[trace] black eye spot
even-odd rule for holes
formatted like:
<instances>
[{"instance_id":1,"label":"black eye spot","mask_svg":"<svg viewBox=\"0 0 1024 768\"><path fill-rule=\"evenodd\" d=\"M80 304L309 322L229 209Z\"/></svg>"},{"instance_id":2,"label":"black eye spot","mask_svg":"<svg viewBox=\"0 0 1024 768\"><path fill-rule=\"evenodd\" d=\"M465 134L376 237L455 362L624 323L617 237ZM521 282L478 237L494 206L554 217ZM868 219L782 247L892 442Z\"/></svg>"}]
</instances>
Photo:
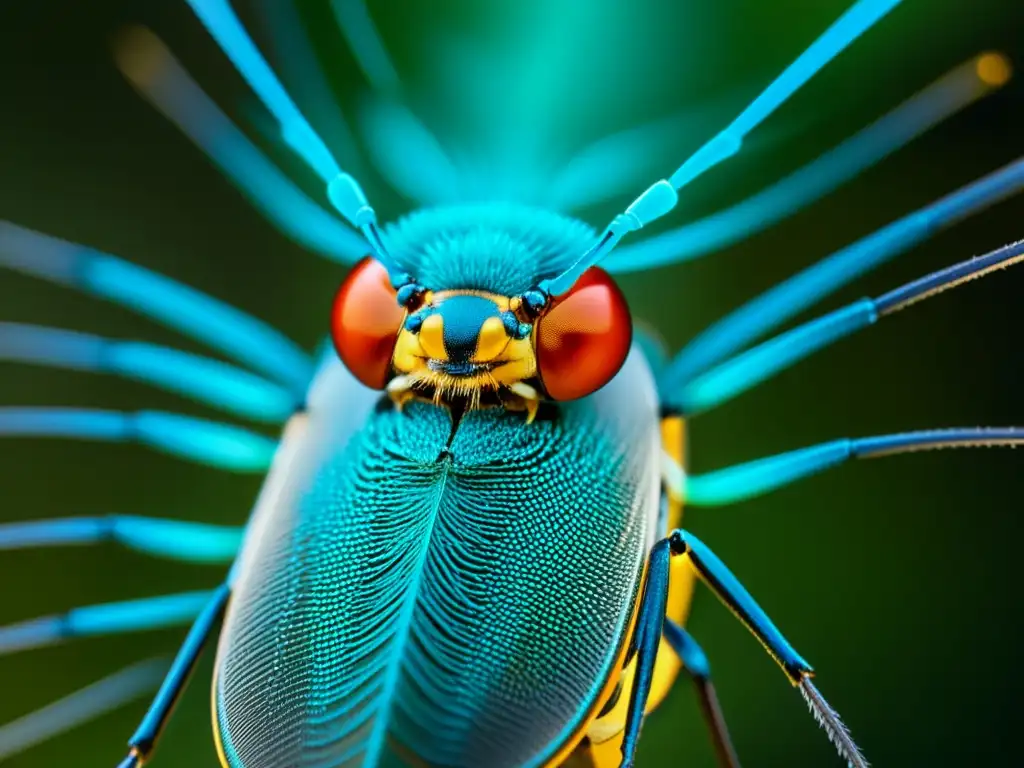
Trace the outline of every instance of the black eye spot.
<instances>
[{"instance_id":1,"label":"black eye spot","mask_svg":"<svg viewBox=\"0 0 1024 768\"><path fill-rule=\"evenodd\" d=\"M426 290L423 286L413 283L406 283L397 289L397 300L399 304L411 310L417 308L421 303Z\"/></svg>"},{"instance_id":2,"label":"black eye spot","mask_svg":"<svg viewBox=\"0 0 1024 768\"><path fill-rule=\"evenodd\" d=\"M405 322L404 326L407 331L414 334L419 333L423 323L423 316L420 314L414 314L408 316Z\"/></svg>"},{"instance_id":3,"label":"black eye spot","mask_svg":"<svg viewBox=\"0 0 1024 768\"><path fill-rule=\"evenodd\" d=\"M509 337L519 340L527 337L532 330L532 326L526 323L521 323L512 311L507 311L500 314L505 330Z\"/></svg>"},{"instance_id":4,"label":"black eye spot","mask_svg":"<svg viewBox=\"0 0 1024 768\"><path fill-rule=\"evenodd\" d=\"M521 298L524 310L530 318L535 318L541 314L547 306L549 298L545 293L539 290L533 289L524 293Z\"/></svg>"}]
</instances>

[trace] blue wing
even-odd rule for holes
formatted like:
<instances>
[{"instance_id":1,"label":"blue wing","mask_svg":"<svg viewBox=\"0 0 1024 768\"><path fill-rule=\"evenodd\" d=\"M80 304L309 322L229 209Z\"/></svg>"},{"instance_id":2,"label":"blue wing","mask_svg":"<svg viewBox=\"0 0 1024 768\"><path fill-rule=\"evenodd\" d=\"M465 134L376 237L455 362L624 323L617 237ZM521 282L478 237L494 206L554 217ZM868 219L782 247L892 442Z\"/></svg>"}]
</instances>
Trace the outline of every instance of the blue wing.
<instances>
[{"instance_id":1,"label":"blue wing","mask_svg":"<svg viewBox=\"0 0 1024 768\"><path fill-rule=\"evenodd\" d=\"M284 488L258 512L240 564L217 667L217 721L228 765L381 766L416 759L436 766L540 766L568 739L594 704L624 639L657 511L657 413L650 372L637 352L617 379L597 395L563 409L558 416L523 429L522 417L495 409L467 414L449 445L452 428L447 411L413 403L402 412L374 408L375 395L350 382L325 388L330 406L313 404ZM348 378L339 366L331 375L340 383Z\"/></svg>"}]
</instances>

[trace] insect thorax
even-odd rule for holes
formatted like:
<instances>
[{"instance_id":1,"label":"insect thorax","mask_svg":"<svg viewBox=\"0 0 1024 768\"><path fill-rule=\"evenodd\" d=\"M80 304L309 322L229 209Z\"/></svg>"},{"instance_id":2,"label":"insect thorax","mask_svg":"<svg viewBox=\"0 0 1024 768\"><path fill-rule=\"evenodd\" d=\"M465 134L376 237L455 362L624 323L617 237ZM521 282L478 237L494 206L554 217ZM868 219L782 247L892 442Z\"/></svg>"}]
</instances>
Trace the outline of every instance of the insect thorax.
<instances>
[{"instance_id":1,"label":"insect thorax","mask_svg":"<svg viewBox=\"0 0 1024 768\"><path fill-rule=\"evenodd\" d=\"M588 224L544 209L504 203L479 203L419 210L401 218L386 228L388 244L395 259L426 288L435 291L457 289L478 290L505 296L514 296L532 288L542 279L561 272L582 255L593 242L595 232Z\"/></svg>"}]
</instances>

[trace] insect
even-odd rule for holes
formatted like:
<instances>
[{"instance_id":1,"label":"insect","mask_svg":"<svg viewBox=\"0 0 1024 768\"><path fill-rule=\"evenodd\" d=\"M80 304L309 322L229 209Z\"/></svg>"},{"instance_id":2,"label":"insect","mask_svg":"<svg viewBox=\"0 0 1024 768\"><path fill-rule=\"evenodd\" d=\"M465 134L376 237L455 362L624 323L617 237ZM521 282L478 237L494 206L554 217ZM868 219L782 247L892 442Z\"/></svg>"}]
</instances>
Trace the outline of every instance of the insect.
<instances>
[{"instance_id":1,"label":"insect","mask_svg":"<svg viewBox=\"0 0 1024 768\"><path fill-rule=\"evenodd\" d=\"M116 696L129 697L157 673L163 681L121 765L146 762L200 652L222 618L213 688L214 731L224 766L311 765L632 766L644 715L657 705L682 669L694 680L722 764L737 764L703 652L683 626L692 590L702 580L764 645L851 765L867 765L849 733L812 681L812 669L711 549L681 526L682 505L721 505L771 490L849 459L956 445L1011 445L1024 440L1021 430L964 428L840 440L697 476L684 472L684 418L724 402L815 351L920 300L1021 260L1024 246L1010 245L796 327L757 346L753 343L815 300L943 226L998 200L1024 185L1024 161L1017 161L871 236L725 319L662 366L640 333L609 271L671 262L679 253L668 245L633 251L619 240L672 211L682 188L741 149L744 138L815 72L887 14L898 3L858 1L731 123L667 178L652 185L602 232L557 212L501 200L417 210L382 230L359 183L339 166L286 94L226 1L191 0L193 11L279 122L285 142L318 173L339 219L304 203L229 129L152 34L135 30L119 48L119 64L138 89L183 128L280 223L354 261L330 313L331 346L316 360L265 325L190 289L123 261L9 223L0 232L0 264L118 301L207 342L249 370L169 349L17 324L4 325L0 353L10 359L115 372L200 398L228 412L287 425L277 443L240 428L167 413L5 408L0 413L0 433L139 442L190 459L241 471L268 472L245 532L165 520L120 517L9 524L0 529L3 548L115 539L134 549L185 560L231 562L228 578L216 590L82 608L0 629L0 651L22 650L75 636L192 623L170 669L135 665L103 684ZM969 63L965 94L997 86L1008 77L1005 60L989 54ZM59 708L32 722L53 732L72 717ZM18 729L6 731L0 749L27 739ZM782 199L809 195L791 182Z\"/></svg>"}]
</instances>

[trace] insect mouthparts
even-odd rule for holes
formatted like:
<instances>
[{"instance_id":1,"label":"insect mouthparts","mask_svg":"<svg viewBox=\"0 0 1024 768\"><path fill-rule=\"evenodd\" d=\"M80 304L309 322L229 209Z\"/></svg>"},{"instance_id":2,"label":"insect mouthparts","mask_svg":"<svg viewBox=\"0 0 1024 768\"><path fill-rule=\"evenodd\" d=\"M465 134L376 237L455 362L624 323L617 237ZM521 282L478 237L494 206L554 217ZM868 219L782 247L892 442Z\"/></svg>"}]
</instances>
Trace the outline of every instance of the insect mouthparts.
<instances>
[{"instance_id":1,"label":"insect mouthparts","mask_svg":"<svg viewBox=\"0 0 1024 768\"><path fill-rule=\"evenodd\" d=\"M453 376L472 376L481 373L488 372L494 368L494 363L455 362L430 359L427 363L429 369L436 373L441 373Z\"/></svg>"}]
</instances>

